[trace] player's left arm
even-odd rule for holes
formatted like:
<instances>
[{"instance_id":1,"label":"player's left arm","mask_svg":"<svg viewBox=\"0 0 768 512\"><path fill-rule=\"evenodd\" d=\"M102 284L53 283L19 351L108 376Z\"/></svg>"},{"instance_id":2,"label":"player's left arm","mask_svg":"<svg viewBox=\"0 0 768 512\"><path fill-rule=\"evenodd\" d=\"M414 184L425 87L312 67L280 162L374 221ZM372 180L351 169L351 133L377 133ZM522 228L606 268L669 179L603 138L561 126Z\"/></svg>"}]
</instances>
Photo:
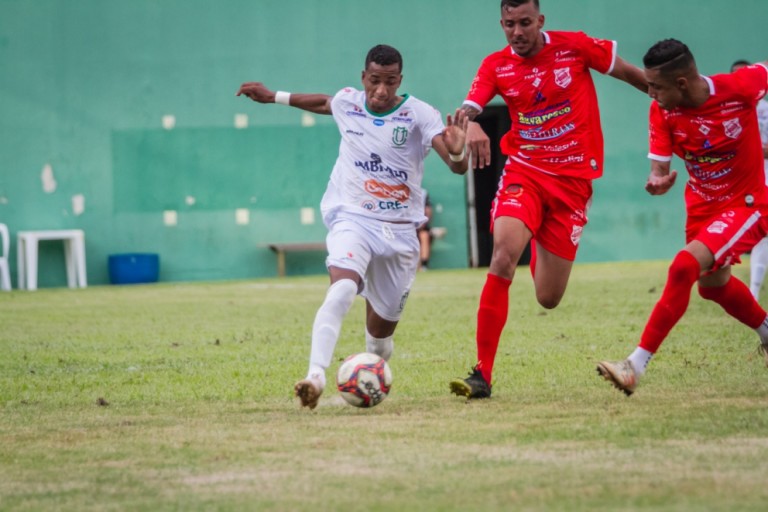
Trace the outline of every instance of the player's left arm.
<instances>
[{"instance_id":1,"label":"player's left arm","mask_svg":"<svg viewBox=\"0 0 768 512\"><path fill-rule=\"evenodd\" d=\"M648 90L648 84L644 72L639 68L628 62L617 55L614 66L609 75L613 77L626 82L642 92L647 94Z\"/></svg>"},{"instance_id":2,"label":"player's left arm","mask_svg":"<svg viewBox=\"0 0 768 512\"><path fill-rule=\"evenodd\" d=\"M465 147L466 143L466 136L469 120L463 109L457 109L452 117L449 113L447 117L445 129L439 134L432 138L432 146L453 173L458 174L465 174L468 168L468 155Z\"/></svg>"}]
</instances>

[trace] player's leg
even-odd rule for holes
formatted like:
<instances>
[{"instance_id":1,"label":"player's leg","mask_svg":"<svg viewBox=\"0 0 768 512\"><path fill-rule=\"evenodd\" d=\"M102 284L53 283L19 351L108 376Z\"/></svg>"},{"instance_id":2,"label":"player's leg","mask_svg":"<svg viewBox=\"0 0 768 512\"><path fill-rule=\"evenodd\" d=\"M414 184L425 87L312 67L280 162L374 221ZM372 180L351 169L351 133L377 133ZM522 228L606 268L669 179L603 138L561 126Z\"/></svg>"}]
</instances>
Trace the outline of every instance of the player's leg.
<instances>
[{"instance_id":1,"label":"player's leg","mask_svg":"<svg viewBox=\"0 0 768 512\"><path fill-rule=\"evenodd\" d=\"M394 334L398 321L392 321L381 317L374 309L370 302L366 299L366 351L378 355L387 361L391 358L394 348Z\"/></svg>"},{"instance_id":2,"label":"player's leg","mask_svg":"<svg viewBox=\"0 0 768 512\"><path fill-rule=\"evenodd\" d=\"M560 302L565 292L573 265L573 261L556 255L546 249L539 243L535 241L537 262L533 276L537 301L544 307L548 309L555 308Z\"/></svg>"},{"instance_id":3,"label":"player's leg","mask_svg":"<svg viewBox=\"0 0 768 512\"><path fill-rule=\"evenodd\" d=\"M509 291L519 260L532 236L531 232L523 221L517 218L503 216L495 218L493 228L494 246L488 274L481 293L477 316L476 344L477 350L477 364L470 373L469 377L462 379L455 379L450 382L450 389L455 394L469 398L488 398L491 394L492 373L501 335L507 321L509 304Z\"/></svg>"},{"instance_id":4,"label":"player's leg","mask_svg":"<svg viewBox=\"0 0 768 512\"><path fill-rule=\"evenodd\" d=\"M648 363L670 331L686 311L690 300L691 289L698 279L703 269L709 269L714 261L714 257L710 250L699 241L694 240L678 253L669 267L667 280L660 299L656 304L642 334L639 345L626 360L617 362L603 361L598 364L597 372L628 396L632 394L636 388L638 380L645 372Z\"/></svg>"},{"instance_id":5,"label":"player's leg","mask_svg":"<svg viewBox=\"0 0 768 512\"><path fill-rule=\"evenodd\" d=\"M394 350L394 332L399 321L416 275L420 250L419 240L412 226L404 224L385 224L373 230L371 244L373 253L366 276L366 285L362 294L366 300L366 351L376 354L388 361L391 357Z\"/></svg>"},{"instance_id":6,"label":"player's leg","mask_svg":"<svg viewBox=\"0 0 768 512\"><path fill-rule=\"evenodd\" d=\"M357 225L347 221L339 221L332 226L326 240L329 253L327 264L331 282L323 302L317 311L313 322L309 368L306 377L295 384L294 392L300 399L302 405L311 408L316 407L326 383L326 370L330 366L343 321L363 283L362 277L370 259L370 251ZM348 254L354 254L354 258L349 258Z\"/></svg>"},{"instance_id":7,"label":"player's leg","mask_svg":"<svg viewBox=\"0 0 768 512\"><path fill-rule=\"evenodd\" d=\"M760 242L752 249L750 260L750 290L755 299L758 299L760 291L768 266L768 238L762 238Z\"/></svg>"},{"instance_id":8,"label":"player's leg","mask_svg":"<svg viewBox=\"0 0 768 512\"><path fill-rule=\"evenodd\" d=\"M711 300L717 303L732 317L755 330L760 339L759 349L764 353L766 365L768 365L768 316L746 285L731 274L731 266L727 265L710 274L703 276L699 281L699 293L704 299ZM721 258L730 261L739 262L739 256L748 250L750 245L754 244L755 240L759 240L758 244L765 240L759 227L755 227L741 235L740 239L733 244L729 252L724 252ZM716 268L720 260L715 263Z\"/></svg>"}]
</instances>

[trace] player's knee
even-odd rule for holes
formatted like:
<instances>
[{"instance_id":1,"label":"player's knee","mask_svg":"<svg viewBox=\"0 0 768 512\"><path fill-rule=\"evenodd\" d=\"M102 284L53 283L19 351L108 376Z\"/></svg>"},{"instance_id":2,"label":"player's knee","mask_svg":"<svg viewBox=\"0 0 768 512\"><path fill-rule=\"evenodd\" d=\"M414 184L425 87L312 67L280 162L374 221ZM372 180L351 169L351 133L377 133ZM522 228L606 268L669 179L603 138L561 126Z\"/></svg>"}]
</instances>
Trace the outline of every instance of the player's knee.
<instances>
[{"instance_id":1,"label":"player's knee","mask_svg":"<svg viewBox=\"0 0 768 512\"><path fill-rule=\"evenodd\" d=\"M553 309L558 306L562 298L562 294L558 294L549 292L537 292L537 300L540 305L546 309Z\"/></svg>"},{"instance_id":2,"label":"player's knee","mask_svg":"<svg viewBox=\"0 0 768 512\"><path fill-rule=\"evenodd\" d=\"M700 265L694 256L690 253L686 251L681 251L676 256L670 266L668 272L668 281L677 283L686 284L692 286L698 278L700 273Z\"/></svg>"}]
</instances>

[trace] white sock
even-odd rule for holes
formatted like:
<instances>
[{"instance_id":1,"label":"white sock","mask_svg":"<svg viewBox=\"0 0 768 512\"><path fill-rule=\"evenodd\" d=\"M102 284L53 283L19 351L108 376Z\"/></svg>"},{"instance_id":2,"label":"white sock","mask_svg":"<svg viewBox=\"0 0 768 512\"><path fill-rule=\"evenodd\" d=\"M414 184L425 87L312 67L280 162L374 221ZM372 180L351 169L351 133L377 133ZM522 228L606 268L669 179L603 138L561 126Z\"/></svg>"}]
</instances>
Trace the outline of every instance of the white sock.
<instances>
[{"instance_id":1,"label":"white sock","mask_svg":"<svg viewBox=\"0 0 768 512\"><path fill-rule=\"evenodd\" d=\"M317 312L313 326L309 369L307 378L316 378L320 380L324 388L325 382L325 371L330 365L334 350L340 333L343 320L350 308L357 294L358 288L357 284L350 279L341 279L330 286L327 292L325 300Z\"/></svg>"},{"instance_id":2,"label":"white sock","mask_svg":"<svg viewBox=\"0 0 768 512\"><path fill-rule=\"evenodd\" d=\"M766 273L766 269L768 266L768 238L763 238L758 244L753 247L750 259L750 290L753 296L757 299Z\"/></svg>"},{"instance_id":3,"label":"white sock","mask_svg":"<svg viewBox=\"0 0 768 512\"><path fill-rule=\"evenodd\" d=\"M767 343L768 341L768 317L766 317L759 327L755 329L755 330L761 339L761 343L764 339Z\"/></svg>"},{"instance_id":4,"label":"white sock","mask_svg":"<svg viewBox=\"0 0 768 512\"><path fill-rule=\"evenodd\" d=\"M643 348L637 347L634 351L628 358L632 365L635 371L638 376L642 376L645 372L647 366L654 354Z\"/></svg>"},{"instance_id":5,"label":"white sock","mask_svg":"<svg viewBox=\"0 0 768 512\"><path fill-rule=\"evenodd\" d=\"M366 329L365 333L366 339L366 348L367 352L376 354L383 358L386 362L389 360L393 352L394 347L393 338L394 334L384 338L375 338Z\"/></svg>"}]
</instances>

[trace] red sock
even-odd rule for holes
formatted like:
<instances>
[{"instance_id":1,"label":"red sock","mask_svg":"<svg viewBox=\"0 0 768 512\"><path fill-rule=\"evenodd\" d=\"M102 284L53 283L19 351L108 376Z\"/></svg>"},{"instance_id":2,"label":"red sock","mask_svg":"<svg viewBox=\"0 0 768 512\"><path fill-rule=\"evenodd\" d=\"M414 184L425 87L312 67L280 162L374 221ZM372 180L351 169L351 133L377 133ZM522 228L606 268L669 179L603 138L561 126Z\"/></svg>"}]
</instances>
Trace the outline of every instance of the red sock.
<instances>
[{"instance_id":1,"label":"red sock","mask_svg":"<svg viewBox=\"0 0 768 512\"><path fill-rule=\"evenodd\" d=\"M703 287L699 286L699 293L704 299L711 300L717 303L729 314L744 324L754 329L760 326L766 318L766 312L756 301L745 284L731 275L730 280L723 286L719 287Z\"/></svg>"},{"instance_id":2,"label":"red sock","mask_svg":"<svg viewBox=\"0 0 768 512\"><path fill-rule=\"evenodd\" d=\"M663 293L653 310L642 334L639 346L655 354L659 347L670 331L683 315L689 304L692 286L697 280L700 274L700 265L693 255L686 251L681 251L676 256L669 268L668 277Z\"/></svg>"},{"instance_id":3,"label":"red sock","mask_svg":"<svg viewBox=\"0 0 768 512\"><path fill-rule=\"evenodd\" d=\"M477 319L477 343L478 367L487 382L491 383L492 371L501 334L506 322L508 314L509 292L511 280L494 275L489 273L481 294Z\"/></svg>"}]
</instances>

